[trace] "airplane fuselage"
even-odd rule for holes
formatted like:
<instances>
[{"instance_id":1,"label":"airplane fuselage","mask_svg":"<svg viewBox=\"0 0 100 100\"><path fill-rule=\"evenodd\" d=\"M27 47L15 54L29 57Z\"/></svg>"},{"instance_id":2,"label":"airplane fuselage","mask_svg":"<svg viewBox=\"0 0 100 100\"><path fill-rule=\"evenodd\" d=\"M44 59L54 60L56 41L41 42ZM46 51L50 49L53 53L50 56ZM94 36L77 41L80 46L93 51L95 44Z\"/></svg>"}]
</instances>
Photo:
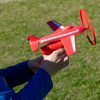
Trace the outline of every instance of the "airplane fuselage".
<instances>
[{"instance_id":1,"label":"airplane fuselage","mask_svg":"<svg viewBox=\"0 0 100 100\"><path fill-rule=\"evenodd\" d=\"M62 31L56 33L56 32L49 35L43 37L39 40L39 44L44 43L46 43L56 41L61 40L61 38L63 38L67 36L76 35L81 33L85 31L86 29L86 27L82 26L69 26L65 27Z\"/></svg>"}]
</instances>

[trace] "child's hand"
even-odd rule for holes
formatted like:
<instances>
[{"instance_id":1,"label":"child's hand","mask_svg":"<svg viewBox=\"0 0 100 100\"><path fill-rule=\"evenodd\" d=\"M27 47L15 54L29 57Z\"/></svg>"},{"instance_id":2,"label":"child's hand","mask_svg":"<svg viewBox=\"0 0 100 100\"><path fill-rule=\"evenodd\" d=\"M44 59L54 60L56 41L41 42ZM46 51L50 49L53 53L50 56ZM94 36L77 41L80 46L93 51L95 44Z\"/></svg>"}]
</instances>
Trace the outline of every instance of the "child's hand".
<instances>
[{"instance_id":1,"label":"child's hand","mask_svg":"<svg viewBox=\"0 0 100 100\"><path fill-rule=\"evenodd\" d=\"M41 56L35 59L31 60L28 61L28 66L30 71L35 72L39 69L37 68L40 68L40 65L43 60L43 56Z\"/></svg>"},{"instance_id":2,"label":"child's hand","mask_svg":"<svg viewBox=\"0 0 100 100\"><path fill-rule=\"evenodd\" d=\"M50 76L54 75L54 74L63 68L67 66L68 66L69 62L68 57L66 53L63 49L60 49L55 51L51 54L47 56L45 55L44 54L44 59L41 64L40 67L41 68L42 68L48 72Z\"/></svg>"}]
</instances>

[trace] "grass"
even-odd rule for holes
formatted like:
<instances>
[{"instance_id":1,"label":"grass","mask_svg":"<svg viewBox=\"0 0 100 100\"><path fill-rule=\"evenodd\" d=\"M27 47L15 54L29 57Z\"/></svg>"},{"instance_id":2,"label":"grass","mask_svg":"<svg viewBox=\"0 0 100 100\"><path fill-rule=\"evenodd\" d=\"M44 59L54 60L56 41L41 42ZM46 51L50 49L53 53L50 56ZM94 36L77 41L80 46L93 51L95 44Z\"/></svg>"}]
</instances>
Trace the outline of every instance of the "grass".
<instances>
[{"instance_id":1,"label":"grass","mask_svg":"<svg viewBox=\"0 0 100 100\"><path fill-rule=\"evenodd\" d=\"M79 13L80 9L85 9L89 16L93 25L96 36L97 42L98 43L94 46L90 45L84 33L82 33L76 36L77 48L77 52L69 57L70 62L69 66L63 69L56 74L52 77L54 87L53 88L48 94L45 98L44 100L95 100L99 100L100 98L100 60L100 36L99 31L100 31L99 27L100 23L100 14L99 10L100 6L100 0L98 0L94 2L94 0L71 0L73 1L67 0L36 0L24 0L22 1L15 1L4 3L0 3L0 68L5 68L9 66L14 65L22 61L24 61L28 59L33 59L41 55L40 51L32 52L28 41L27 40L27 36L32 34L37 36L40 37L47 35L54 32L46 25L47 20L48 21L53 20L59 21L58 22L65 26L72 25L72 26L81 25L80 17ZM25 84L19 86L14 88L17 93Z\"/></svg>"}]
</instances>

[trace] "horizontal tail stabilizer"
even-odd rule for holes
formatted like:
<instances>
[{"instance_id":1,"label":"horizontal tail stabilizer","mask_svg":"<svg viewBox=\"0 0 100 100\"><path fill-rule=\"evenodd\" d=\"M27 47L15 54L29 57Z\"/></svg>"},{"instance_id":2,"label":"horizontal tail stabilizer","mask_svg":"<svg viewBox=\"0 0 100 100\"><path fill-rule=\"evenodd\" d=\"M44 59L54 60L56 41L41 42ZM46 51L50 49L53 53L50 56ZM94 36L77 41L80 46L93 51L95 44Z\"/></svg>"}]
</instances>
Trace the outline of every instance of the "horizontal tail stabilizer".
<instances>
[{"instance_id":1,"label":"horizontal tail stabilizer","mask_svg":"<svg viewBox=\"0 0 100 100\"><path fill-rule=\"evenodd\" d=\"M39 39L41 39L33 35L29 35L28 38L29 44L30 42L32 52L37 50L39 45L38 42Z\"/></svg>"},{"instance_id":2,"label":"horizontal tail stabilizer","mask_svg":"<svg viewBox=\"0 0 100 100\"><path fill-rule=\"evenodd\" d=\"M30 43L32 52L37 50L38 48L38 43Z\"/></svg>"}]
</instances>

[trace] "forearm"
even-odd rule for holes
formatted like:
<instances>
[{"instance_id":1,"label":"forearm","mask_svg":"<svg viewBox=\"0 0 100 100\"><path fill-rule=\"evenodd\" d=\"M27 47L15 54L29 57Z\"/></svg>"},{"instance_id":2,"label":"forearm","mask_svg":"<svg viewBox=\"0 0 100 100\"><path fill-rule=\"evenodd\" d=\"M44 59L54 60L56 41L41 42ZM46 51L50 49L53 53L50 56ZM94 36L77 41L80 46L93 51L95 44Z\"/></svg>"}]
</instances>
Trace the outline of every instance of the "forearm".
<instances>
[{"instance_id":1,"label":"forearm","mask_svg":"<svg viewBox=\"0 0 100 100\"><path fill-rule=\"evenodd\" d=\"M2 73L6 80L9 87L10 88L11 88L24 83L30 80L32 77L34 73L31 73L28 68L27 63L27 61L20 63L16 65L8 67L8 68L2 70Z\"/></svg>"},{"instance_id":2,"label":"forearm","mask_svg":"<svg viewBox=\"0 0 100 100\"><path fill-rule=\"evenodd\" d=\"M45 70L40 68L28 83L17 95L17 98L21 98L21 100L23 99L24 100L34 100L32 99L37 100L44 100L42 99L46 96L53 86L52 81L50 76Z\"/></svg>"},{"instance_id":3,"label":"forearm","mask_svg":"<svg viewBox=\"0 0 100 100\"><path fill-rule=\"evenodd\" d=\"M11 100L9 99L14 100L43 100L43 99L48 93L52 88L53 86L51 78L49 74L44 70L40 68L28 83L24 88L17 93L15 93L13 89L9 89L9 91L7 86L3 86L3 89L4 87L6 91L4 92L5 91L0 92L0 98L1 96L3 100L4 99L6 98L7 100Z\"/></svg>"}]
</instances>

